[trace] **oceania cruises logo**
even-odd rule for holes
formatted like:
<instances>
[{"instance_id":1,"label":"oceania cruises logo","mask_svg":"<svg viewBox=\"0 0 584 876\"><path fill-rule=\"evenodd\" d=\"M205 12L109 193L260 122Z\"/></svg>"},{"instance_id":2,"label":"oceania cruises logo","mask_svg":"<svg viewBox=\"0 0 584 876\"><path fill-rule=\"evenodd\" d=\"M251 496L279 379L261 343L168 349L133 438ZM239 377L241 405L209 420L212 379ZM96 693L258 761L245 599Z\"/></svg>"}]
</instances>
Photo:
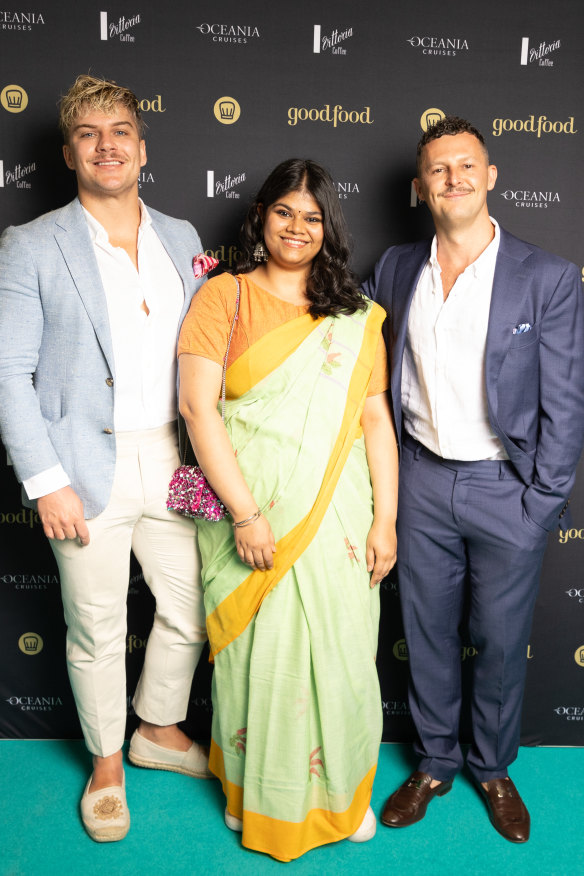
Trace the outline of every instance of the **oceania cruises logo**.
<instances>
[{"instance_id":1,"label":"oceania cruises logo","mask_svg":"<svg viewBox=\"0 0 584 876\"><path fill-rule=\"evenodd\" d=\"M207 198L219 197L223 197L231 199L240 199L240 193L235 189L246 181L246 172L241 172L232 176L229 172L225 176L217 177L214 170L207 170Z\"/></svg>"},{"instance_id":2,"label":"oceania cruises logo","mask_svg":"<svg viewBox=\"0 0 584 876\"><path fill-rule=\"evenodd\" d=\"M252 39L260 37L260 32L257 26L253 25L241 24L236 25L217 23L202 23L196 27L204 36L210 36L213 42L218 43L230 43L245 44Z\"/></svg>"},{"instance_id":3,"label":"oceania cruises logo","mask_svg":"<svg viewBox=\"0 0 584 876\"><path fill-rule=\"evenodd\" d=\"M570 705L566 706L561 706L557 707L553 710L559 717L569 721L584 721L584 705Z\"/></svg>"},{"instance_id":4,"label":"oceania cruises logo","mask_svg":"<svg viewBox=\"0 0 584 876\"><path fill-rule=\"evenodd\" d=\"M415 35L407 39L411 46L421 51L423 55L444 56L455 56L461 52L469 50L468 41L463 38L451 36L446 37L438 36L419 36Z\"/></svg>"},{"instance_id":5,"label":"oceania cruises logo","mask_svg":"<svg viewBox=\"0 0 584 876\"><path fill-rule=\"evenodd\" d=\"M313 38L313 53L329 52L335 55L347 55L347 48L344 44L353 36L353 27L339 28L335 28L330 32L323 34L321 25L314 25Z\"/></svg>"},{"instance_id":6,"label":"oceania cruises logo","mask_svg":"<svg viewBox=\"0 0 584 876\"><path fill-rule=\"evenodd\" d=\"M5 700L11 706L16 707L22 711L53 711L55 708L63 706L63 702L61 698L57 696L27 696L11 696Z\"/></svg>"},{"instance_id":7,"label":"oceania cruises logo","mask_svg":"<svg viewBox=\"0 0 584 876\"><path fill-rule=\"evenodd\" d=\"M356 194L360 194L360 191L358 183L350 181L335 181L334 185L338 193L339 199L346 200L352 195Z\"/></svg>"},{"instance_id":8,"label":"oceania cruises logo","mask_svg":"<svg viewBox=\"0 0 584 876\"><path fill-rule=\"evenodd\" d=\"M100 11L100 36L102 41L110 39L118 39L122 42L135 42L135 37L131 32L135 27L141 23L141 17L140 13L135 13L127 18L122 15L116 19L110 20L107 11Z\"/></svg>"},{"instance_id":9,"label":"oceania cruises logo","mask_svg":"<svg viewBox=\"0 0 584 876\"><path fill-rule=\"evenodd\" d=\"M45 21L42 12L24 11L6 11L0 10L0 31L31 31L35 25L44 25Z\"/></svg>"},{"instance_id":10,"label":"oceania cruises logo","mask_svg":"<svg viewBox=\"0 0 584 876\"><path fill-rule=\"evenodd\" d=\"M521 189L517 190L508 189L500 195L507 201L512 202L515 207L526 208L537 208L546 209L550 206L560 203L560 197L559 192Z\"/></svg>"},{"instance_id":11,"label":"oceania cruises logo","mask_svg":"<svg viewBox=\"0 0 584 876\"><path fill-rule=\"evenodd\" d=\"M523 37L521 47L521 65L537 64L539 66L551 67L554 66L554 60L549 56L561 48L561 40L556 40L549 43L543 41L532 43L528 37Z\"/></svg>"}]
</instances>

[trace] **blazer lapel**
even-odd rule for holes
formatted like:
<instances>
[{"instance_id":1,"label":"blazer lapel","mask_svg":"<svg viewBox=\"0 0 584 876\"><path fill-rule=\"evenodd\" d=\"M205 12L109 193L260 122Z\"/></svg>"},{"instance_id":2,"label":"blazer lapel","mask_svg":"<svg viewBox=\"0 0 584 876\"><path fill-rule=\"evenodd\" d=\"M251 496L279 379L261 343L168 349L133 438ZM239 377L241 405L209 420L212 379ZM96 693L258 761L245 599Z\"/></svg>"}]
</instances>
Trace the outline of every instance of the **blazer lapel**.
<instances>
[{"instance_id":1,"label":"blazer lapel","mask_svg":"<svg viewBox=\"0 0 584 876\"><path fill-rule=\"evenodd\" d=\"M60 211L56 219L55 238L82 302L95 331L98 340L112 373L115 373L113 350L105 294L87 225L80 202L76 199Z\"/></svg>"},{"instance_id":2,"label":"blazer lapel","mask_svg":"<svg viewBox=\"0 0 584 876\"><path fill-rule=\"evenodd\" d=\"M391 329L390 347L391 355L391 388L395 422L399 440L401 445L401 388L403 356L406 338L410 305L421 273L429 257L431 241L421 241L411 250L399 256L395 269L393 293L391 297L390 311Z\"/></svg>"}]
</instances>

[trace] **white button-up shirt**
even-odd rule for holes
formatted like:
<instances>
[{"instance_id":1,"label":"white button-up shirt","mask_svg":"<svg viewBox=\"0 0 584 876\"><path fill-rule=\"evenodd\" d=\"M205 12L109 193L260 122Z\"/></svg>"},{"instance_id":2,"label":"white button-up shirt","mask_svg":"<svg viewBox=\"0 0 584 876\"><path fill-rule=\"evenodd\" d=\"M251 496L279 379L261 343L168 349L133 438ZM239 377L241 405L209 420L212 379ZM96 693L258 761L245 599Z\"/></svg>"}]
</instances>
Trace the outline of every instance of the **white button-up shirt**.
<instances>
[{"instance_id":1,"label":"white button-up shirt","mask_svg":"<svg viewBox=\"0 0 584 876\"><path fill-rule=\"evenodd\" d=\"M114 431L128 431L152 429L176 419L176 377L177 371L176 348L178 325L184 301L184 290L181 278L156 233L145 205L140 200L141 220L138 232L138 271L125 250L111 245L106 230L88 211L84 210L106 298L115 363L114 396ZM71 483L61 466L57 465L23 482L28 498L35 499ZM148 315L142 307L144 301L148 309Z\"/></svg>"},{"instance_id":2,"label":"white button-up shirt","mask_svg":"<svg viewBox=\"0 0 584 876\"><path fill-rule=\"evenodd\" d=\"M402 406L406 431L434 453L444 458L462 460L507 459L507 454L489 423L485 379L485 349L493 280L500 239L499 223L491 219L495 229L494 239L475 261L458 277L445 302L439 263L437 259L437 240L434 236L430 257L420 276L410 309L403 363L402 384Z\"/></svg>"}]
</instances>

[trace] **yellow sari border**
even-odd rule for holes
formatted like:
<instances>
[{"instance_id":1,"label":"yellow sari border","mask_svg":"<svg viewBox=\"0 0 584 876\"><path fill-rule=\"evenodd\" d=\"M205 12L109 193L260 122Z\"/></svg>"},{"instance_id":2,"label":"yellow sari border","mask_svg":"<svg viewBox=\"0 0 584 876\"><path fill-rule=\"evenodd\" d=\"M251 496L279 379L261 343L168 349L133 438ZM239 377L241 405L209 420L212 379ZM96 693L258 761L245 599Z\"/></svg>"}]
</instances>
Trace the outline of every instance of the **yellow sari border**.
<instances>
[{"instance_id":1,"label":"yellow sari border","mask_svg":"<svg viewBox=\"0 0 584 876\"><path fill-rule=\"evenodd\" d=\"M313 506L307 515L289 532L277 542L273 569L265 572L257 570L249 574L215 609L207 618L207 629L210 647L210 661L242 633L256 614L265 598L287 572L313 539L329 505L341 473L354 442L361 432L360 419L365 401L381 327L386 313L374 303L366 320L360 352L350 380L345 409L338 435L326 468L321 486Z\"/></svg>"},{"instance_id":2,"label":"yellow sari border","mask_svg":"<svg viewBox=\"0 0 584 876\"><path fill-rule=\"evenodd\" d=\"M324 317L314 318L308 313L289 321L264 335L238 358L226 371L227 399L239 398L251 389L283 363L300 345L311 332L323 321Z\"/></svg>"},{"instance_id":3,"label":"yellow sari border","mask_svg":"<svg viewBox=\"0 0 584 876\"><path fill-rule=\"evenodd\" d=\"M246 810L243 806L243 789L226 779L222 751L212 738L209 762L210 769L220 779L227 802L227 809L230 814L243 820L242 844L248 848L268 854L277 859L285 862L297 858L314 847L344 839L356 831L362 821L370 802L377 765L373 765L358 785L349 807L341 813L323 809L311 809L302 823L289 822Z\"/></svg>"}]
</instances>

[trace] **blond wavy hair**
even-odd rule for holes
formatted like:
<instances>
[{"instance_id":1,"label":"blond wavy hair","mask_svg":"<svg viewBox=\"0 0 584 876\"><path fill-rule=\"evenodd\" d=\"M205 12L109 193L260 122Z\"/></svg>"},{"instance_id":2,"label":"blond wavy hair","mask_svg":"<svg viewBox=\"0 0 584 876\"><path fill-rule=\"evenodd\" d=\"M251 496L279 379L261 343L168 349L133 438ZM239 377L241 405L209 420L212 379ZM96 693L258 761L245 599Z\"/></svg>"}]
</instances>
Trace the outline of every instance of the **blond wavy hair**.
<instances>
[{"instance_id":1,"label":"blond wavy hair","mask_svg":"<svg viewBox=\"0 0 584 876\"><path fill-rule=\"evenodd\" d=\"M135 94L129 89L118 85L115 81L98 78L87 74L80 74L69 90L61 99L59 105L59 127L66 143L75 123L80 116L92 111L98 111L109 115L114 113L117 107L121 104L134 117L140 138L144 139L145 125L142 119L138 100Z\"/></svg>"}]
</instances>

